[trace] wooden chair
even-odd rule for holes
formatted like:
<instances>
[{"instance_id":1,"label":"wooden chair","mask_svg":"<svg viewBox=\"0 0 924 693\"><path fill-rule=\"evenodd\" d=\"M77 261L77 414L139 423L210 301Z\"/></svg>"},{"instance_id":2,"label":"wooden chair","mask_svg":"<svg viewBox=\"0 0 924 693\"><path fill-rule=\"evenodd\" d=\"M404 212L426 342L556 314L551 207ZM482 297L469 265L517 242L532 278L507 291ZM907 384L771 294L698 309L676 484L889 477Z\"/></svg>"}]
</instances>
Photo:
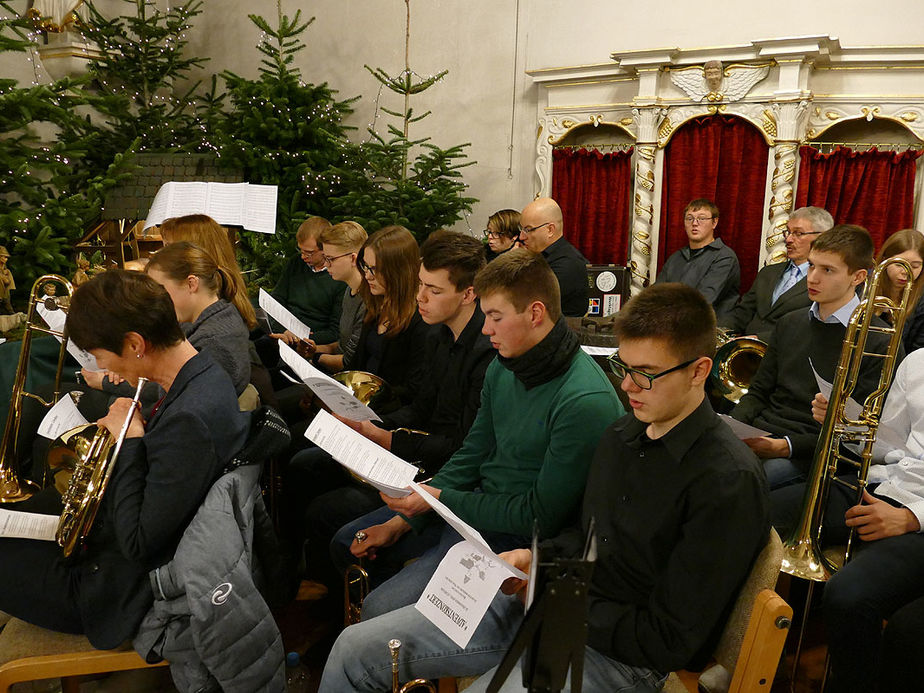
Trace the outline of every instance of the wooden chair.
<instances>
[{"instance_id":1,"label":"wooden chair","mask_svg":"<svg viewBox=\"0 0 924 693\"><path fill-rule=\"evenodd\" d=\"M138 669L165 666L166 662L149 665L127 644L114 650L96 650L85 636L58 633L40 628L3 614L0 618L0 624L8 619L0 634L0 693L7 693L13 684L26 681L61 678L63 693L75 693L79 691L80 676Z\"/></svg>"},{"instance_id":2,"label":"wooden chair","mask_svg":"<svg viewBox=\"0 0 924 693\"><path fill-rule=\"evenodd\" d=\"M748 577L738 596L730 618L727 622L714 655L716 661L727 673L722 677L722 670L707 670L704 675L712 673L711 682L700 689L715 693L726 690L730 693L750 693L770 690L792 618L792 608L774 591L782 556L782 543L775 530L771 529L769 541L756 560ZM697 676L675 672L670 675L662 691L669 693L683 693L698 690Z\"/></svg>"}]
</instances>

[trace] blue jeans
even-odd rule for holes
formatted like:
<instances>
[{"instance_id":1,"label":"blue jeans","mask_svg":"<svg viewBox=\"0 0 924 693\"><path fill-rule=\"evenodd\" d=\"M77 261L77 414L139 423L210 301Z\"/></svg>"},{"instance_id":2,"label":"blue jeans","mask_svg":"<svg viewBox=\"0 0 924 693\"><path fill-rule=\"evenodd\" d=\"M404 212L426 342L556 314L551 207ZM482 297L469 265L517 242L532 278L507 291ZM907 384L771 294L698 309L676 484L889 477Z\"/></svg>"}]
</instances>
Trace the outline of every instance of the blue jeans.
<instances>
[{"instance_id":1,"label":"blue jeans","mask_svg":"<svg viewBox=\"0 0 924 693\"><path fill-rule=\"evenodd\" d=\"M391 663L387 645L388 639L397 638L402 642L399 661L399 679L403 682L415 678L435 679L446 676L472 676L482 674L498 665L512 642L523 616L523 609L518 599L498 592L466 648L460 648L411 605L347 628L336 641L323 672L319 693L339 693L343 691L374 691L391 690ZM589 648L585 648L583 687L589 693L637 692L646 693L660 690L665 677L657 672L616 662ZM523 691L520 668L516 667L501 691ZM467 691L484 691L494 672L488 672Z\"/></svg>"},{"instance_id":2,"label":"blue jeans","mask_svg":"<svg viewBox=\"0 0 924 693\"><path fill-rule=\"evenodd\" d=\"M438 678L442 676L473 676L483 673L500 662L515 634L524 613L520 601L499 592L465 649L459 647L411 605L346 628L338 638L328 658L318 693L342 693L346 691L376 691L391 690L391 660L387 645L389 639L398 638L402 644L399 661L399 677L402 682L415 678Z\"/></svg>"},{"instance_id":3,"label":"blue jeans","mask_svg":"<svg viewBox=\"0 0 924 693\"><path fill-rule=\"evenodd\" d=\"M806 477L804 471L794 464L792 460L788 458L769 458L763 460L763 466L767 480L769 489L771 491L782 487L805 481Z\"/></svg>"},{"instance_id":4,"label":"blue jeans","mask_svg":"<svg viewBox=\"0 0 924 693\"><path fill-rule=\"evenodd\" d=\"M392 546L381 551L374 562L366 562L374 588L363 601L362 616L364 621L407 605L412 605L418 600L436 568L450 548L463 539L458 533L440 519L430 524L419 534L408 532ZM386 507L372 512L341 528L331 543L331 554L336 567L343 572L349 565L346 561L353 558L348 549L356 531L388 520L396 514ZM497 553L528 546L530 539L504 533L483 531L482 535L491 548ZM382 582L381 567L376 565L385 560L389 562L390 576ZM407 565L404 563L419 556L417 560Z\"/></svg>"},{"instance_id":5,"label":"blue jeans","mask_svg":"<svg viewBox=\"0 0 924 693\"><path fill-rule=\"evenodd\" d=\"M661 690L667 676L646 668L627 665L610 658L586 646L584 652L584 665L581 690L585 693L653 693ZM513 669L505 682L498 693L526 693L527 689L522 685L521 661ZM466 691L473 693L481 693L486 690L495 673L496 667L477 679ZM570 670L562 693L570 693L571 674Z\"/></svg>"}]
</instances>

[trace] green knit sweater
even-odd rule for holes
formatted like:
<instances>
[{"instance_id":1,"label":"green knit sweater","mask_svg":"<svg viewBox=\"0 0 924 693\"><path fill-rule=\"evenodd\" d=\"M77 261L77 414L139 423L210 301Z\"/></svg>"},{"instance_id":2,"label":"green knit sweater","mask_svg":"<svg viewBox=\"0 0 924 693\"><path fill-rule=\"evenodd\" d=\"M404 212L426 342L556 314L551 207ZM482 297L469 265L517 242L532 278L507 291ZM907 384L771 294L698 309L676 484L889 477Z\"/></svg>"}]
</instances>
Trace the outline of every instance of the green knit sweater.
<instances>
[{"instance_id":1,"label":"green knit sweater","mask_svg":"<svg viewBox=\"0 0 924 693\"><path fill-rule=\"evenodd\" d=\"M479 530L530 536L536 518L541 536L555 535L574 517L579 508L593 452L604 430L624 413L614 390L601 370L588 355L578 350L565 374L527 390L512 372L495 360L489 366L484 380L481 408L462 446L433 478L432 485L442 489L440 499L462 519Z\"/></svg>"},{"instance_id":2,"label":"green knit sweater","mask_svg":"<svg viewBox=\"0 0 924 693\"><path fill-rule=\"evenodd\" d=\"M296 317L311 328L311 339L318 344L328 344L339 340L339 324L343 297L346 286L343 282L333 280L327 271L315 272L297 255L288 261L276 286L271 295L281 303Z\"/></svg>"}]
</instances>

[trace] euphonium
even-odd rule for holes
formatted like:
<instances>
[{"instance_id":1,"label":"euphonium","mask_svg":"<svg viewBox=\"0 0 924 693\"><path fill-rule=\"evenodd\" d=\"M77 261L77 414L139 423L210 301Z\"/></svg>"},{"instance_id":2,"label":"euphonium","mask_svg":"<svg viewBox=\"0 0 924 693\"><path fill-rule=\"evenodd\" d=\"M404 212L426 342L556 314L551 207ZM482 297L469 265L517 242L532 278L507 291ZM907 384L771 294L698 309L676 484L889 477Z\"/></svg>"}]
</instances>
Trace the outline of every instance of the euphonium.
<instances>
[{"instance_id":1,"label":"euphonium","mask_svg":"<svg viewBox=\"0 0 924 693\"><path fill-rule=\"evenodd\" d=\"M388 643L388 648L391 655L392 665L392 693L405 693L419 687L423 687L431 693L437 693L437 689L431 682L420 678L412 680L401 686L399 679L399 666L398 662L401 645L400 639L391 639Z\"/></svg>"},{"instance_id":2,"label":"euphonium","mask_svg":"<svg viewBox=\"0 0 924 693\"><path fill-rule=\"evenodd\" d=\"M710 386L715 394L737 404L750 387L750 383L760 364L761 360L766 353L767 347L766 343L754 337L743 336L739 337L731 337L721 328L717 335L717 348L710 379Z\"/></svg>"},{"instance_id":3,"label":"euphonium","mask_svg":"<svg viewBox=\"0 0 924 693\"><path fill-rule=\"evenodd\" d=\"M32 398L45 407L50 407L57 402L60 392L61 375L65 358L67 339L64 332L43 326L37 319L38 308L41 304L50 311L63 310L64 301L58 299L68 298L73 291L71 283L62 276L50 274L39 277L31 288L25 329L11 395L3 437L0 441L0 503L10 503L27 499L39 489L37 485L20 477L18 473L19 427L22 416L22 397ZM47 401L35 394L25 391L25 385L31 349L32 337L34 332L52 335L61 339L58 358L52 399ZM59 297L39 297L39 292L46 282L56 282L64 287L66 295Z\"/></svg>"},{"instance_id":4,"label":"euphonium","mask_svg":"<svg viewBox=\"0 0 924 693\"><path fill-rule=\"evenodd\" d=\"M906 316L912 282L907 282L898 303L878 294L881 279L889 265L897 264L911 277L911 267L903 258L893 257L881 262L866 286L860 303L851 316L837 367L824 423L816 446L814 462L806 485L801 516L791 536L784 541L784 553L781 570L797 577L815 581L826 581L849 557L853 533L851 529L846 548L840 561L825 556L820 550L820 537L823 527L823 518L831 483L838 483L856 491L858 504L865 487L884 398L892 380ZM878 386L865 398L860 415L851 419L846 412L846 405L858 381L863 357L883 359ZM889 334L888 348L884 354L868 352L865 347L870 333ZM858 478L856 487L836 477L840 463L858 468ZM859 448L859 463L841 454L841 443L857 443ZM889 314L891 326L883 327L872 324L873 317L880 312Z\"/></svg>"},{"instance_id":5,"label":"euphonium","mask_svg":"<svg viewBox=\"0 0 924 693\"><path fill-rule=\"evenodd\" d=\"M142 390L147 380L139 376L137 387L127 416L115 441L108 430L95 424L86 424L66 432L53 443L48 455L48 463L53 473L59 467L72 468L72 473L66 489L62 495L63 510L60 516L55 538L66 558L79 546L89 533L116 462L119 453L138 405Z\"/></svg>"}]
</instances>

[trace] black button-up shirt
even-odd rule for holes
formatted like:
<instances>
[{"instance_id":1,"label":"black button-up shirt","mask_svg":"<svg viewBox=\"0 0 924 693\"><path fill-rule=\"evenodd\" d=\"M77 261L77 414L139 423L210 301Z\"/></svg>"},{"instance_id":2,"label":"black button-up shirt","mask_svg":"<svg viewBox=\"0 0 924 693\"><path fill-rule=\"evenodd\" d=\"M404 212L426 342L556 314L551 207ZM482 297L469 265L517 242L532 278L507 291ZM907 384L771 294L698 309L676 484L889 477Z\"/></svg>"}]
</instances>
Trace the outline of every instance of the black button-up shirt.
<instances>
[{"instance_id":1,"label":"black button-up shirt","mask_svg":"<svg viewBox=\"0 0 924 693\"><path fill-rule=\"evenodd\" d=\"M582 510L581 528L576 527L543 544L542 549L568 556L579 556L591 516L596 518L598 556L592 580L588 608L588 646L623 663L666 672L682 668L698 668L708 660L754 559L769 539L767 484L758 459L715 414L706 398L698 408L661 438L653 441L646 436L646 425L630 414L607 429L597 448L588 478Z\"/></svg>"},{"instance_id":2,"label":"black button-up shirt","mask_svg":"<svg viewBox=\"0 0 924 693\"><path fill-rule=\"evenodd\" d=\"M581 253L563 237L562 237L541 251L558 280L561 294L561 308L564 315L570 317L580 317L586 315L588 308L588 286L587 261Z\"/></svg>"},{"instance_id":3,"label":"black button-up shirt","mask_svg":"<svg viewBox=\"0 0 924 693\"><path fill-rule=\"evenodd\" d=\"M406 461L421 462L429 475L437 471L461 445L477 414L485 371L496 354L488 337L481 333L485 317L477 306L474 313L456 341L449 327L441 325L429 335L425 355L426 372L422 385L411 403L394 412L383 417L382 426L389 429L404 427L426 431L430 435L426 436L404 432L394 432L391 451Z\"/></svg>"}]
</instances>

